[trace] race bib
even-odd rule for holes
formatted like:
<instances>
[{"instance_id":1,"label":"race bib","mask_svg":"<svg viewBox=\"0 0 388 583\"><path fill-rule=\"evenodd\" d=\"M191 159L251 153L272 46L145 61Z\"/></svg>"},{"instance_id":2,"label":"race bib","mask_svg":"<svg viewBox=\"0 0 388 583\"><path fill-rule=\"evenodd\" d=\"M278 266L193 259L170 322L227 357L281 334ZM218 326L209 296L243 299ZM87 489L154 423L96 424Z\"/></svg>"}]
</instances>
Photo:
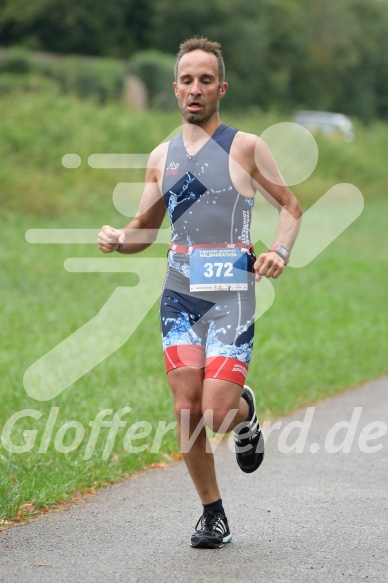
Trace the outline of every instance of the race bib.
<instances>
[{"instance_id":1,"label":"race bib","mask_svg":"<svg viewBox=\"0 0 388 583\"><path fill-rule=\"evenodd\" d=\"M190 281L190 291L194 292L199 291L235 291L248 289L248 258L246 249L225 247L221 248L197 248L193 249L189 257Z\"/></svg>"}]
</instances>

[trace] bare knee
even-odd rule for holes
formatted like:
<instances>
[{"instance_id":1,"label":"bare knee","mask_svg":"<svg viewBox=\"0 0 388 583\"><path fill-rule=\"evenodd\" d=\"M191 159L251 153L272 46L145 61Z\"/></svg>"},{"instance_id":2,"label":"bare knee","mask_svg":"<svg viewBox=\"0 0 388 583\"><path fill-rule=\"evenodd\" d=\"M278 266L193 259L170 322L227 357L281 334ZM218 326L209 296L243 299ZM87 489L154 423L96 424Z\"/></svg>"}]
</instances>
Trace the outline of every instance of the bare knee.
<instances>
[{"instance_id":1,"label":"bare knee","mask_svg":"<svg viewBox=\"0 0 388 583\"><path fill-rule=\"evenodd\" d=\"M203 414L206 425L216 433L226 433L230 431L230 427L232 426L238 412L238 409L232 409L221 407L217 407L217 409L206 409Z\"/></svg>"},{"instance_id":2,"label":"bare knee","mask_svg":"<svg viewBox=\"0 0 388 583\"><path fill-rule=\"evenodd\" d=\"M175 416L179 424L184 420L189 421L189 425L196 424L201 420L202 416L201 401L190 401L183 397L184 398L174 398L174 410Z\"/></svg>"},{"instance_id":3,"label":"bare knee","mask_svg":"<svg viewBox=\"0 0 388 583\"><path fill-rule=\"evenodd\" d=\"M185 417L190 420L190 425L193 423L197 424L200 420L202 416L202 393L203 373L201 369L189 367L183 367L169 372L168 379L172 391L174 402L174 411L178 423Z\"/></svg>"},{"instance_id":4,"label":"bare knee","mask_svg":"<svg viewBox=\"0 0 388 583\"><path fill-rule=\"evenodd\" d=\"M219 379L207 378L204 384L202 407L206 423L214 432L221 433L227 433L240 421L247 416L241 409L241 396L242 388L238 385L229 381Z\"/></svg>"}]
</instances>

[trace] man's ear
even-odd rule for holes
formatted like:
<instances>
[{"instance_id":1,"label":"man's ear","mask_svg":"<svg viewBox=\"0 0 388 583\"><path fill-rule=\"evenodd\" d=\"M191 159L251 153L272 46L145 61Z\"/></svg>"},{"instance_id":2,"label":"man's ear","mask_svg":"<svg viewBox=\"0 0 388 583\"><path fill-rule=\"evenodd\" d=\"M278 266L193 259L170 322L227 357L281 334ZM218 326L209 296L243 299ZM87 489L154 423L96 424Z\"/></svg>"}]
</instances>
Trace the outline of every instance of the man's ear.
<instances>
[{"instance_id":1,"label":"man's ear","mask_svg":"<svg viewBox=\"0 0 388 583\"><path fill-rule=\"evenodd\" d=\"M177 84L174 80L173 85L173 86L176 97L178 97L177 90L178 92L177 85Z\"/></svg>"},{"instance_id":2,"label":"man's ear","mask_svg":"<svg viewBox=\"0 0 388 583\"><path fill-rule=\"evenodd\" d=\"M227 82L223 82L220 86L219 91L219 98L223 98L226 92L228 87L228 83Z\"/></svg>"}]
</instances>

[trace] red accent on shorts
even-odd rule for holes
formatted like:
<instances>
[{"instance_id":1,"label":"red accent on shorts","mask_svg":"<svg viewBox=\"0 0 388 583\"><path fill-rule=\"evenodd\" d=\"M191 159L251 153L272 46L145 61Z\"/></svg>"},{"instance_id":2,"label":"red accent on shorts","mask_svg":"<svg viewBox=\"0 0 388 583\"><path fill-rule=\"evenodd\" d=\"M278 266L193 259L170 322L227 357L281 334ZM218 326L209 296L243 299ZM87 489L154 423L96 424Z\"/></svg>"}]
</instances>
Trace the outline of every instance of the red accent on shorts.
<instances>
[{"instance_id":1,"label":"red accent on shorts","mask_svg":"<svg viewBox=\"0 0 388 583\"><path fill-rule=\"evenodd\" d=\"M221 356L217 356L215 357L210 357L206 359L206 367L205 378L215 378L230 381L241 386L245 385L245 380L249 366L239 360Z\"/></svg>"},{"instance_id":2,"label":"red accent on shorts","mask_svg":"<svg viewBox=\"0 0 388 583\"><path fill-rule=\"evenodd\" d=\"M195 345L176 345L167 348L164 352L166 367L166 371L168 372L173 369L185 366L192 366L201 368L205 368L205 356L203 347Z\"/></svg>"},{"instance_id":3,"label":"red accent on shorts","mask_svg":"<svg viewBox=\"0 0 388 583\"><path fill-rule=\"evenodd\" d=\"M247 374L248 368L246 364L239 360L221 356L211 357L205 359L204 348L196 345L177 345L167 348L164 352L167 373L176 368L187 366L191 366L199 368L205 368L205 378L215 378L230 381L241 386L245 385L245 379Z\"/></svg>"}]
</instances>

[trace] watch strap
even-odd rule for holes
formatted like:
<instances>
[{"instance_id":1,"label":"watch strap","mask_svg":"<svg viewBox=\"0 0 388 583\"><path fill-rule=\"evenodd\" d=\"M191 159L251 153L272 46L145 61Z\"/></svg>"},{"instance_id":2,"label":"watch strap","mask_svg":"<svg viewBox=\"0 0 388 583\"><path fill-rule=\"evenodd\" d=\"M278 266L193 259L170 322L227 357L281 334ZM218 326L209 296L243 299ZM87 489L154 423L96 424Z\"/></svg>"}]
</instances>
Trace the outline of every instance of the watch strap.
<instances>
[{"instance_id":1,"label":"watch strap","mask_svg":"<svg viewBox=\"0 0 388 583\"><path fill-rule=\"evenodd\" d=\"M284 261L286 265L288 264L290 257L290 253L288 249L284 246L280 244L274 244L270 249L270 251L276 252Z\"/></svg>"}]
</instances>

